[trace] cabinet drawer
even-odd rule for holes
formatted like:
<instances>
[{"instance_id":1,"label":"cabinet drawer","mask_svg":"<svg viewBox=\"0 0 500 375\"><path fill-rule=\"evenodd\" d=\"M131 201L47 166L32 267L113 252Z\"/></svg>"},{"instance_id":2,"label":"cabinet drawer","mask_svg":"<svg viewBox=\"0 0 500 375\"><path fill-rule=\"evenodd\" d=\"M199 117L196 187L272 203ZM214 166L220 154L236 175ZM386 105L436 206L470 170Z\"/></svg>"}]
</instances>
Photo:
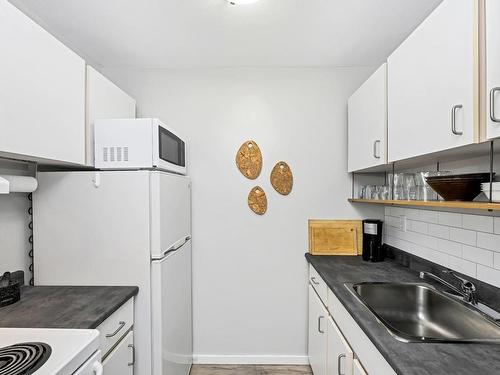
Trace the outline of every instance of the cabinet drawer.
<instances>
[{"instance_id":1,"label":"cabinet drawer","mask_svg":"<svg viewBox=\"0 0 500 375\"><path fill-rule=\"evenodd\" d=\"M134 319L134 314L133 307L134 309L133 298L128 301L96 328L100 331L100 349L104 358L115 345L127 332L133 325Z\"/></svg>"},{"instance_id":2,"label":"cabinet drawer","mask_svg":"<svg viewBox=\"0 0 500 375\"><path fill-rule=\"evenodd\" d=\"M325 306L327 306L328 290L327 286L323 279L319 275L312 265L310 265L309 268L309 281L322 301Z\"/></svg>"},{"instance_id":3,"label":"cabinet drawer","mask_svg":"<svg viewBox=\"0 0 500 375\"><path fill-rule=\"evenodd\" d=\"M133 331L130 331L119 343L111 352L106 358L103 363L104 375L133 375L134 371L134 360L135 356L134 352Z\"/></svg>"}]
</instances>

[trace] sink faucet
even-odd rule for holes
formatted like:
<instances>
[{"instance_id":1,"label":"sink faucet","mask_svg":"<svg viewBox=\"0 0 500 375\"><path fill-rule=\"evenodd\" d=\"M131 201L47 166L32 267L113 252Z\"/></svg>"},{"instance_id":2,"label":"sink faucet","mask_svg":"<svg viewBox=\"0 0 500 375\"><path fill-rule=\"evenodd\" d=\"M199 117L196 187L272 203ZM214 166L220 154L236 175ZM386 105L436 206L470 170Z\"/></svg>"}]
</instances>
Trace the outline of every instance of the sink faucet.
<instances>
[{"instance_id":1,"label":"sink faucet","mask_svg":"<svg viewBox=\"0 0 500 375\"><path fill-rule=\"evenodd\" d=\"M475 306L478 305L478 301L476 289L475 285L471 282L457 275L451 270L443 270L443 273L449 274L454 277L460 281L460 289L451 284L443 279L429 272L424 271L420 272L420 278L423 279L426 277L432 278L448 288L461 295L464 301L469 303Z\"/></svg>"}]
</instances>

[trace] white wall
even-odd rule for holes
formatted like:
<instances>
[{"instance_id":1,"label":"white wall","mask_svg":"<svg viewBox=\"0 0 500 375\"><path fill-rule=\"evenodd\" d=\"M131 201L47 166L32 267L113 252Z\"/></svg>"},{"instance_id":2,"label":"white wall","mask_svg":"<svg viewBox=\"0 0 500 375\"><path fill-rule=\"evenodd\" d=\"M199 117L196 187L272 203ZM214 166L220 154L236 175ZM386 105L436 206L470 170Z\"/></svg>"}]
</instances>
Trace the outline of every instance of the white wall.
<instances>
[{"instance_id":1,"label":"white wall","mask_svg":"<svg viewBox=\"0 0 500 375\"><path fill-rule=\"evenodd\" d=\"M4 195L0 194L0 272L22 270L25 272L25 281L27 284L31 276L28 270L29 264L29 256L28 258L29 245L28 238L31 232L28 230L29 216L27 211L30 205L26 194L16 193ZM34 175L33 165L0 159L0 174Z\"/></svg>"},{"instance_id":2,"label":"white wall","mask_svg":"<svg viewBox=\"0 0 500 375\"><path fill-rule=\"evenodd\" d=\"M103 70L138 101L138 117L158 116L180 132L188 141L189 172L193 180L194 309L194 349L198 362L306 362L307 270L304 255L308 248L307 219L312 218L353 218L369 216L383 211L359 212L345 200L352 191L347 171L346 128L346 99L374 69L367 68L344 68L340 69L231 69L209 70ZM254 139L263 151L264 167L261 176L255 181L246 180L235 166L235 156L240 144L248 139ZM279 159L288 162L294 172L294 190L288 197L281 196L271 188L268 174ZM261 217L251 212L246 203L248 191L258 183L267 193L269 204L267 213Z\"/></svg>"}]
</instances>

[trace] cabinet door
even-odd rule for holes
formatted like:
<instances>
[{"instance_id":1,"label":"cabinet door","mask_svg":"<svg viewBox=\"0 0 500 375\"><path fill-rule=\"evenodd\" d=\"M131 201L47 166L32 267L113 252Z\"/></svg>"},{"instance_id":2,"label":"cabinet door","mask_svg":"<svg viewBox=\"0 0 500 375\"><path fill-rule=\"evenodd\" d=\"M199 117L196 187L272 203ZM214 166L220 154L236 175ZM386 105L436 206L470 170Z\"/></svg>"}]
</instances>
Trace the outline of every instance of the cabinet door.
<instances>
[{"instance_id":1,"label":"cabinet door","mask_svg":"<svg viewBox=\"0 0 500 375\"><path fill-rule=\"evenodd\" d=\"M105 359L103 365L105 375L133 375L134 371L134 352L133 331L130 331L123 339Z\"/></svg>"},{"instance_id":2,"label":"cabinet door","mask_svg":"<svg viewBox=\"0 0 500 375\"><path fill-rule=\"evenodd\" d=\"M0 0L0 44L2 48L2 57L0 61L0 155L37 161L52 160L65 163L85 164L85 61L69 49L12 5L5 0Z\"/></svg>"},{"instance_id":3,"label":"cabinet door","mask_svg":"<svg viewBox=\"0 0 500 375\"><path fill-rule=\"evenodd\" d=\"M326 375L327 334L327 321L328 313L316 293L313 288L309 284L309 332L308 345L309 361L314 375Z\"/></svg>"},{"instance_id":4,"label":"cabinet door","mask_svg":"<svg viewBox=\"0 0 500 375\"><path fill-rule=\"evenodd\" d=\"M90 66L87 66L86 85L86 164L90 166L94 166L94 124L95 120L102 119L136 118L136 101L103 75Z\"/></svg>"},{"instance_id":5,"label":"cabinet door","mask_svg":"<svg viewBox=\"0 0 500 375\"><path fill-rule=\"evenodd\" d=\"M327 355L327 375L353 375L353 352L346 340L344 338L341 332L331 317L328 317L327 332L328 342L327 346L328 350Z\"/></svg>"},{"instance_id":6,"label":"cabinet door","mask_svg":"<svg viewBox=\"0 0 500 375\"><path fill-rule=\"evenodd\" d=\"M387 84L387 67L384 63L348 100L348 168L349 172L356 171L386 163L386 142L387 120L387 92L386 88Z\"/></svg>"},{"instance_id":7,"label":"cabinet door","mask_svg":"<svg viewBox=\"0 0 500 375\"><path fill-rule=\"evenodd\" d=\"M500 47L500 1L496 0L486 0L485 5L486 41L486 88L487 92L485 93L489 100L487 105L488 111L486 118L486 135L488 139L500 137Z\"/></svg>"},{"instance_id":8,"label":"cabinet door","mask_svg":"<svg viewBox=\"0 0 500 375\"><path fill-rule=\"evenodd\" d=\"M477 11L475 7L476 2L471 0L444 0L435 10L401 45L388 59L388 158L390 162L449 149L473 143L478 139L479 124L474 114L477 109L477 97L475 88L477 55L475 51L477 32L475 28Z\"/></svg>"},{"instance_id":9,"label":"cabinet door","mask_svg":"<svg viewBox=\"0 0 500 375\"><path fill-rule=\"evenodd\" d=\"M353 375L367 375L366 371L364 369L358 359L354 359L353 364Z\"/></svg>"}]
</instances>

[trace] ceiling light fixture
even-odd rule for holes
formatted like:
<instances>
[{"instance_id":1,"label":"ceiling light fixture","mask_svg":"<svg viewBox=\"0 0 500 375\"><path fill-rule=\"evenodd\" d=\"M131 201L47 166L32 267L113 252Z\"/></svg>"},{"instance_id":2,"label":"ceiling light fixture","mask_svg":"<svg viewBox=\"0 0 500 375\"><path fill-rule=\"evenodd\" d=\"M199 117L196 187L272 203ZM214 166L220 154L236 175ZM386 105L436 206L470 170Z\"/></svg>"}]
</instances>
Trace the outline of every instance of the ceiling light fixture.
<instances>
[{"instance_id":1,"label":"ceiling light fixture","mask_svg":"<svg viewBox=\"0 0 500 375\"><path fill-rule=\"evenodd\" d=\"M226 0L232 5L245 5L257 2L258 0Z\"/></svg>"}]
</instances>

